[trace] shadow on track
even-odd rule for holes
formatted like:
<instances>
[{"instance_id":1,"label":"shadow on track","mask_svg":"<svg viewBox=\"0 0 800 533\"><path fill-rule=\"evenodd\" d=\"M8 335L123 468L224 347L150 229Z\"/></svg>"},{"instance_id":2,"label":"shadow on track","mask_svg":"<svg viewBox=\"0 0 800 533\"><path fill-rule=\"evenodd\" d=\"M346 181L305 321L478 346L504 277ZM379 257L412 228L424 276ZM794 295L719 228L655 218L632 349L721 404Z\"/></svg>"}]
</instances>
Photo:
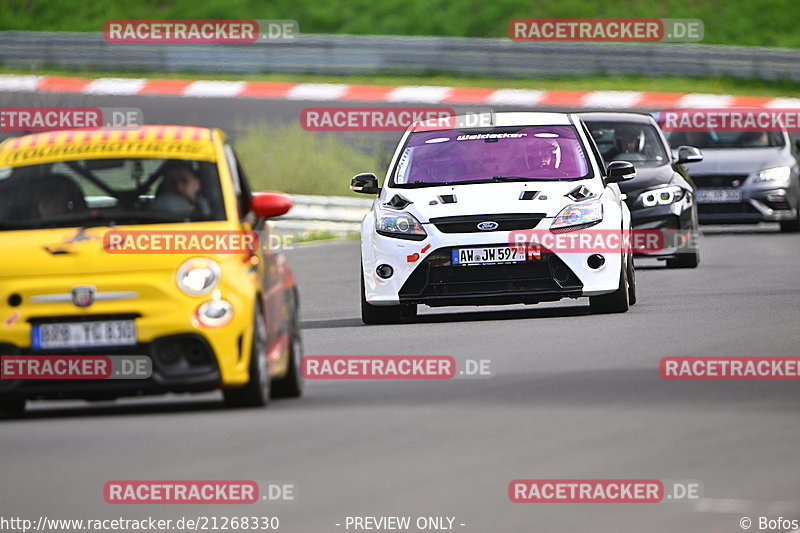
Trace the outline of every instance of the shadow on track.
<instances>
[{"instance_id":1,"label":"shadow on track","mask_svg":"<svg viewBox=\"0 0 800 533\"><path fill-rule=\"evenodd\" d=\"M399 324L391 325L395 327L407 325L434 323L492 321L501 320L518 320L540 318L556 318L580 316L590 314L588 305L522 309L480 311L432 313L419 315L415 318ZM366 327L359 318L342 318L326 320L305 320L300 323L301 329L333 329L345 327Z\"/></svg>"},{"instance_id":2,"label":"shadow on track","mask_svg":"<svg viewBox=\"0 0 800 533\"><path fill-rule=\"evenodd\" d=\"M86 403L82 405L71 405L67 407L54 406L41 409L34 409L28 408L22 416L14 416L0 417L0 424L5 421L21 421L51 418L90 417L136 415L183 414L225 410L224 405L221 400L216 401L205 399L198 401L182 401L178 402L158 401L143 403L126 404L106 403L101 404L93 403Z\"/></svg>"},{"instance_id":3,"label":"shadow on track","mask_svg":"<svg viewBox=\"0 0 800 533\"><path fill-rule=\"evenodd\" d=\"M280 404L287 406L297 402L281 399L272 399L268 408L239 408L233 409L227 408L221 398L210 398L208 392L196 395L191 394L172 396L153 396L151 401L139 403L116 403L112 401L96 402L88 402L77 405L73 402L69 406L62 407L55 404L51 404L44 408L36 407L36 403L29 403L29 407L22 416L17 415L7 416L0 415L0 426L5 422L18 421L31 421L49 419L104 417L173 415L204 415L216 412L222 412L230 414L262 411L267 412ZM121 398L122 402L130 398Z\"/></svg>"}]
</instances>

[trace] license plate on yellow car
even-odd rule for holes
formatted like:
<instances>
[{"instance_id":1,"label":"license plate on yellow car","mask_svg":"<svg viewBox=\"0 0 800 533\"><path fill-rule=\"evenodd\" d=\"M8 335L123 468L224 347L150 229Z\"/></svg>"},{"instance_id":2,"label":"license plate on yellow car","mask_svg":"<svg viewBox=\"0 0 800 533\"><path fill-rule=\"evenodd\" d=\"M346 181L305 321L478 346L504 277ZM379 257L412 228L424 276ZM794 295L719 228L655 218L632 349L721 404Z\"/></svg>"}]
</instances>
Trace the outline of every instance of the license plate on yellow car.
<instances>
[{"instance_id":1,"label":"license plate on yellow car","mask_svg":"<svg viewBox=\"0 0 800 533\"><path fill-rule=\"evenodd\" d=\"M89 322L37 324L32 327L32 347L36 349L51 349L89 347L102 347L129 346L137 344L137 334L134 320L113 320L109 321L93 321Z\"/></svg>"}]
</instances>

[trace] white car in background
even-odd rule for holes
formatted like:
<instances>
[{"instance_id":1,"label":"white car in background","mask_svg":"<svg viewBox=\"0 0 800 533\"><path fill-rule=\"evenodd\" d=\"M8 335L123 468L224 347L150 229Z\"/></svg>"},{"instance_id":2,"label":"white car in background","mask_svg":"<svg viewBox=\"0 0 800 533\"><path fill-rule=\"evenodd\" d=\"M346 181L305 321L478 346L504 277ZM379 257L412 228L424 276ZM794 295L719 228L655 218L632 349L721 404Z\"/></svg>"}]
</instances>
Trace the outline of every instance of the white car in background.
<instances>
[{"instance_id":1,"label":"white car in background","mask_svg":"<svg viewBox=\"0 0 800 533\"><path fill-rule=\"evenodd\" d=\"M625 244L614 250L554 250L540 246L547 236L580 231L620 235L620 244L630 231L630 214L617 183L636 177L633 165L617 160L606 167L584 123L574 114L521 112L456 118L449 124L415 123L404 133L381 188L375 174L359 174L352 179L351 191L378 196L362 224L361 252L362 282L361 299L362 321L368 324L394 323L416 316L418 304L437 306L527 304L588 296L593 313L626 312L636 297L632 253ZM531 241L518 246L516 239L530 229ZM482 126L469 128L468 122Z\"/></svg>"}]
</instances>

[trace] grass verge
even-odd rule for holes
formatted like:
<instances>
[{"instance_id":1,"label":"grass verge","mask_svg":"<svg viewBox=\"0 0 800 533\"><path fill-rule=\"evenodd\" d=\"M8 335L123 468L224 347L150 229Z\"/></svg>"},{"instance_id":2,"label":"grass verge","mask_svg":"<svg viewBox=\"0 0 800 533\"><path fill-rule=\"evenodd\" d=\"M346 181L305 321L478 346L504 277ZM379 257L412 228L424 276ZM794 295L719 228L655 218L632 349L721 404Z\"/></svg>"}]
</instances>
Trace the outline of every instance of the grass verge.
<instances>
[{"instance_id":1,"label":"grass verge","mask_svg":"<svg viewBox=\"0 0 800 533\"><path fill-rule=\"evenodd\" d=\"M469 37L507 37L509 20L520 18L700 18L705 24L704 43L732 44L758 46L800 47L800 34L797 30L798 0L752 0L737 2L726 0L618 0L614 2L599 2L595 0L563 0L555 2L533 2L529 0L493 0L489 2L437 0L274 0L204 0L140 0L136 1L98 0L77 4L72 0L4 0L0 12L0 27L7 29L49 31L101 31L107 19L297 19L302 33L429 35Z\"/></svg>"},{"instance_id":2,"label":"grass verge","mask_svg":"<svg viewBox=\"0 0 800 533\"><path fill-rule=\"evenodd\" d=\"M304 130L296 123L274 124L261 123L245 127L236 138L235 148L255 189L272 189L294 194L351 196L348 179L359 172L378 172L386 168L386 154L377 146L356 139L347 141L332 135L322 135Z\"/></svg>"}]
</instances>

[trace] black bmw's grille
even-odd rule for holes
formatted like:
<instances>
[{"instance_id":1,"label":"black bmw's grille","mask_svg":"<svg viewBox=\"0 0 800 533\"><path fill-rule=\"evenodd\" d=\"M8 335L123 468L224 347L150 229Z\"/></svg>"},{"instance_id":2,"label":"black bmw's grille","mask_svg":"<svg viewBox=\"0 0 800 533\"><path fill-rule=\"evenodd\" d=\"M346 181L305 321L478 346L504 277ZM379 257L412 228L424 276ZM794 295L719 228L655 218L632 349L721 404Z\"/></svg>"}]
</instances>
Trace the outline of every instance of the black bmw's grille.
<instances>
[{"instance_id":1,"label":"black bmw's grille","mask_svg":"<svg viewBox=\"0 0 800 533\"><path fill-rule=\"evenodd\" d=\"M547 214L541 213L524 213L522 214L494 214L431 218L430 222L434 224L438 230L444 233L470 233L486 231L502 231L525 230L535 228L538 224ZM482 230L478 228L478 224L484 222L493 222L497 224L497 227Z\"/></svg>"},{"instance_id":2,"label":"black bmw's grille","mask_svg":"<svg viewBox=\"0 0 800 533\"><path fill-rule=\"evenodd\" d=\"M730 188L741 186L749 175L746 174L709 174L705 175L693 175L691 176L698 188L713 188L717 187Z\"/></svg>"}]
</instances>

